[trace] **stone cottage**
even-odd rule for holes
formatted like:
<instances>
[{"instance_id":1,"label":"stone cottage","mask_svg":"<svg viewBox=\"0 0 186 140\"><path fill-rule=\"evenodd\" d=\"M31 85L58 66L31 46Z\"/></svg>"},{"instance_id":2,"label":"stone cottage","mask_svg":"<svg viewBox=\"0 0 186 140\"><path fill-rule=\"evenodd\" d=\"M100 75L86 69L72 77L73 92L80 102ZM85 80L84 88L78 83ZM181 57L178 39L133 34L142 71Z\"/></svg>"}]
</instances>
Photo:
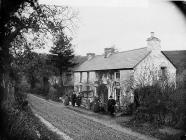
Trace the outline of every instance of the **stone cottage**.
<instances>
[{"instance_id":1,"label":"stone cottage","mask_svg":"<svg viewBox=\"0 0 186 140\"><path fill-rule=\"evenodd\" d=\"M103 55L96 55L93 53L88 53L87 56L88 59L74 70L74 89L80 92L85 92L84 97L89 98L91 101L95 95L100 98L101 103L106 104L108 99L111 94L120 106L121 102L122 104L122 100L126 99L126 98L132 102L133 100L133 90L138 86L151 85L155 82L160 81L165 82L166 78L166 83L171 84L175 84L176 78L176 68L166 55L161 51L160 39L154 36L154 32L151 32L151 36L147 40L147 46L143 48L136 49L122 52L115 52L115 48L105 48Z\"/></svg>"}]
</instances>

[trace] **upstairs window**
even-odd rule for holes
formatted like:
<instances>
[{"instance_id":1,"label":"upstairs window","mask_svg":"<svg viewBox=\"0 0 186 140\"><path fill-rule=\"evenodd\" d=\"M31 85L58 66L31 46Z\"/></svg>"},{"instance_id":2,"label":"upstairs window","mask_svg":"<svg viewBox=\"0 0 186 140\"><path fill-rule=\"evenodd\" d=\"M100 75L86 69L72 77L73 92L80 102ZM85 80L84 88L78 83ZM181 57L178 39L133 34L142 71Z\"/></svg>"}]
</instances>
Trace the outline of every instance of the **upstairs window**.
<instances>
[{"instance_id":1,"label":"upstairs window","mask_svg":"<svg viewBox=\"0 0 186 140\"><path fill-rule=\"evenodd\" d=\"M161 78L163 81L167 79L167 67L161 67Z\"/></svg>"},{"instance_id":2,"label":"upstairs window","mask_svg":"<svg viewBox=\"0 0 186 140\"><path fill-rule=\"evenodd\" d=\"M89 72L87 72L87 83L89 83Z\"/></svg>"},{"instance_id":3,"label":"upstairs window","mask_svg":"<svg viewBox=\"0 0 186 140\"><path fill-rule=\"evenodd\" d=\"M116 79L120 79L120 71L118 71L115 73L115 77Z\"/></svg>"},{"instance_id":4,"label":"upstairs window","mask_svg":"<svg viewBox=\"0 0 186 140\"><path fill-rule=\"evenodd\" d=\"M89 91L90 91L90 86L86 86L86 90Z\"/></svg>"},{"instance_id":5,"label":"upstairs window","mask_svg":"<svg viewBox=\"0 0 186 140\"><path fill-rule=\"evenodd\" d=\"M79 92L83 91L82 90L82 85L80 85L79 88Z\"/></svg>"},{"instance_id":6,"label":"upstairs window","mask_svg":"<svg viewBox=\"0 0 186 140\"><path fill-rule=\"evenodd\" d=\"M82 83L82 72L80 72L80 83Z\"/></svg>"}]
</instances>

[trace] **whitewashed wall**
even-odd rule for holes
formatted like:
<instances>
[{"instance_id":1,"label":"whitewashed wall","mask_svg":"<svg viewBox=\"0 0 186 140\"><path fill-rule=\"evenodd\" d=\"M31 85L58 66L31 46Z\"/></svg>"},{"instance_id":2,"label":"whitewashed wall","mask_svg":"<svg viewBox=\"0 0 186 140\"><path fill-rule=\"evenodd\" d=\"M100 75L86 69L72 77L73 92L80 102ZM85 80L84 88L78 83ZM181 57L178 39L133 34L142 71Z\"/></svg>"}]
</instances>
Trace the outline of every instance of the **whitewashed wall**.
<instances>
[{"instance_id":1,"label":"whitewashed wall","mask_svg":"<svg viewBox=\"0 0 186 140\"><path fill-rule=\"evenodd\" d=\"M135 85L142 84L147 85L151 85L155 80L159 80L160 76L161 67L166 67L167 69L168 79L168 83L170 84L174 83L175 85L176 79L176 69L170 61L159 51L152 51L146 58L135 67L134 72L135 70L134 75Z\"/></svg>"},{"instance_id":2,"label":"whitewashed wall","mask_svg":"<svg viewBox=\"0 0 186 140\"><path fill-rule=\"evenodd\" d=\"M134 71L132 70L120 70L120 83L122 90L122 91L124 95L126 91L128 86L129 86L131 82L132 85L132 79L131 78L133 77Z\"/></svg>"},{"instance_id":3,"label":"whitewashed wall","mask_svg":"<svg viewBox=\"0 0 186 140\"><path fill-rule=\"evenodd\" d=\"M129 102L133 102L133 93L131 89L131 88L133 85L133 80L134 70L120 70L120 88L121 86L120 90L121 88L120 97L120 103L122 106L122 100L124 100L124 98L127 98L131 101Z\"/></svg>"}]
</instances>

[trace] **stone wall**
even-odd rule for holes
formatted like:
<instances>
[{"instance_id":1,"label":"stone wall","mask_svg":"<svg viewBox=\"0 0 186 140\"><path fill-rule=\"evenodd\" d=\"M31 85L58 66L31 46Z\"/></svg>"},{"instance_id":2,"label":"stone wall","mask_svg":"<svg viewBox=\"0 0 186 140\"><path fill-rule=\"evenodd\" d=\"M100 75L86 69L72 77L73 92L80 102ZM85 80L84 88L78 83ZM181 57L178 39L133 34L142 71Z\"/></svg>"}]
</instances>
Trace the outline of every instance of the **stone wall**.
<instances>
[{"instance_id":1,"label":"stone wall","mask_svg":"<svg viewBox=\"0 0 186 140\"><path fill-rule=\"evenodd\" d=\"M152 51L148 56L135 67L134 72L134 77L135 85L143 84L146 85L152 85L154 81L156 81L160 80L161 76L161 67L166 67L167 79L169 84L175 84L176 80L176 69L170 61L159 51Z\"/></svg>"}]
</instances>

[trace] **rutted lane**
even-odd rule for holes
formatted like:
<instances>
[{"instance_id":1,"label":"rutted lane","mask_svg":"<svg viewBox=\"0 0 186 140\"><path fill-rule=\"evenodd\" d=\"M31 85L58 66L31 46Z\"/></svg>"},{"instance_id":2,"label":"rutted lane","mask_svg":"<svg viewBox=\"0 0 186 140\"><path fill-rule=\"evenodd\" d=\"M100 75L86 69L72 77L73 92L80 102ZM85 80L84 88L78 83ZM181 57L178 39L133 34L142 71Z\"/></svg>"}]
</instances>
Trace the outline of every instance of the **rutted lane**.
<instances>
[{"instance_id":1,"label":"rutted lane","mask_svg":"<svg viewBox=\"0 0 186 140\"><path fill-rule=\"evenodd\" d=\"M78 113L68 109L61 104L56 103L52 103L45 100L29 94L28 98L35 112L47 120L63 132L68 135L72 138L76 140L126 140L134 140L139 139L139 138L129 135L111 128L87 118Z\"/></svg>"}]
</instances>

